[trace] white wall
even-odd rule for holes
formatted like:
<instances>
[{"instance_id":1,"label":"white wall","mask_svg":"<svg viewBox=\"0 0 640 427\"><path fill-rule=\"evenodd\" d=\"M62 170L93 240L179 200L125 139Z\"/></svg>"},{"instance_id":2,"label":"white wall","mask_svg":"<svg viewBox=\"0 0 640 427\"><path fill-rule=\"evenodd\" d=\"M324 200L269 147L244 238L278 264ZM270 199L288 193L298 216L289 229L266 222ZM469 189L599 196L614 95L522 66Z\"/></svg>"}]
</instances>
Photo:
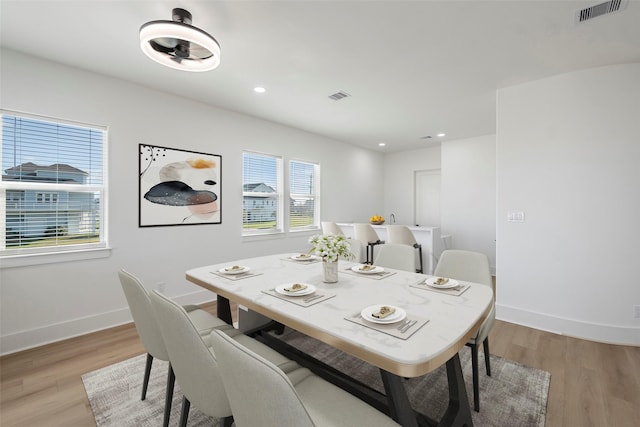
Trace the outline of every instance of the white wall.
<instances>
[{"instance_id":1,"label":"white wall","mask_svg":"<svg viewBox=\"0 0 640 427\"><path fill-rule=\"evenodd\" d=\"M437 170L441 168L441 151L440 146L386 154L384 161L384 211L380 213L390 223L389 214L394 213L397 224L410 225L415 225L415 199L414 195L415 189L414 172L422 170ZM419 224L423 226L434 226L434 224Z\"/></svg>"},{"instance_id":2,"label":"white wall","mask_svg":"<svg viewBox=\"0 0 640 427\"><path fill-rule=\"evenodd\" d=\"M599 341L640 345L640 319L634 318L633 305L640 305L640 269L638 246L640 236L640 64L628 64L575 72L500 90L497 99L497 203L498 317L537 328ZM511 210L525 211L525 223L506 223L506 213Z\"/></svg>"},{"instance_id":3,"label":"white wall","mask_svg":"<svg viewBox=\"0 0 640 427\"><path fill-rule=\"evenodd\" d=\"M490 259L491 265L495 270L495 206L496 194L495 171L495 135L443 142L440 146L387 154L384 161L385 173L385 214L394 213L398 224L414 224L415 192L414 172L421 170L440 170L442 180L441 189L441 233L451 235L448 243L450 248L479 251L485 253ZM429 226L433 224L419 224Z\"/></svg>"},{"instance_id":4,"label":"white wall","mask_svg":"<svg viewBox=\"0 0 640 427\"><path fill-rule=\"evenodd\" d=\"M451 235L451 248L470 250L484 253L489 257L492 269L495 275L496 262L496 148L495 135L484 136L442 143L442 174L441 219L442 233Z\"/></svg>"},{"instance_id":5,"label":"white wall","mask_svg":"<svg viewBox=\"0 0 640 427\"><path fill-rule=\"evenodd\" d=\"M2 108L101 125L109 126L110 243L113 249L110 258L24 267L4 268L0 270L0 352L7 353L122 323L131 319L115 272L123 267L138 275L150 288L161 282L166 282L166 293L185 302L201 302L212 299L213 295L184 280L184 271L192 267L268 253L302 250L311 232L271 239L244 240L241 236L241 151L247 149L282 155L289 158L319 162L321 166L322 202L322 218L365 220L371 212L382 210L382 173L371 173L383 169L383 155L316 135L197 103L117 80L48 62L7 50L2 50L0 85ZM138 228L138 143L218 154L222 155L222 225ZM167 78L177 71L167 69Z\"/></svg>"}]
</instances>

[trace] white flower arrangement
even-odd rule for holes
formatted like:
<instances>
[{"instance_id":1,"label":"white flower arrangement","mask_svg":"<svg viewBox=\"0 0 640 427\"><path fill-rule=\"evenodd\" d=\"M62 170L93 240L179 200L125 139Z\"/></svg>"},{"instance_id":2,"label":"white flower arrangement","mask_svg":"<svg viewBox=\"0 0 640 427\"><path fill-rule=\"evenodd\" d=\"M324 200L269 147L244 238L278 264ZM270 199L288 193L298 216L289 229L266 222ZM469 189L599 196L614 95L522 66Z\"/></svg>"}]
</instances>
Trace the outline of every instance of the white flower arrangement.
<instances>
[{"instance_id":1,"label":"white flower arrangement","mask_svg":"<svg viewBox=\"0 0 640 427\"><path fill-rule=\"evenodd\" d=\"M328 262L336 262L339 257L347 259L354 258L350 250L350 246L343 235L336 235L329 233L330 234L316 235L312 236L309 241L312 245L310 252Z\"/></svg>"}]
</instances>

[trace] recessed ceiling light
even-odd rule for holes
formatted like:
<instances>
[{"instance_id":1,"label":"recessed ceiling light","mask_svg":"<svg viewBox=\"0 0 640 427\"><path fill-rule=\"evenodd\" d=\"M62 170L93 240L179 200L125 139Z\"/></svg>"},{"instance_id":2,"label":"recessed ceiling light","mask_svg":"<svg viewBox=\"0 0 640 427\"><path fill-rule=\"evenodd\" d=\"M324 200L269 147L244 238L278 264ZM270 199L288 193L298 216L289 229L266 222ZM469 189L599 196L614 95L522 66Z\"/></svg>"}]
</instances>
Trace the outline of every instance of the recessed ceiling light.
<instances>
[{"instance_id":1,"label":"recessed ceiling light","mask_svg":"<svg viewBox=\"0 0 640 427\"><path fill-rule=\"evenodd\" d=\"M440 133L436 135L439 137L443 137L447 135L444 133Z\"/></svg>"},{"instance_id":2,"label":"recessed ceiling light","mask_svg":"<svg viewBox=\"0 0 640 427\"><path fill-rule=\"evenodd\" d=\"M381 141L378 145L381 147L387 146L386 145L386 143L382 142Z\"/></svg>"},{"instance_id":3,"label":"recessed ceiling light","mask_svg":"<svg viewBox=\"0 0 640 427\"><path fill-rule=\"evenodd\" d=\"M266 92L266 89L263 87L262 87L259 86L254 88L254 91L258 93L262 93Z\"/></svg>"}]
</instances>

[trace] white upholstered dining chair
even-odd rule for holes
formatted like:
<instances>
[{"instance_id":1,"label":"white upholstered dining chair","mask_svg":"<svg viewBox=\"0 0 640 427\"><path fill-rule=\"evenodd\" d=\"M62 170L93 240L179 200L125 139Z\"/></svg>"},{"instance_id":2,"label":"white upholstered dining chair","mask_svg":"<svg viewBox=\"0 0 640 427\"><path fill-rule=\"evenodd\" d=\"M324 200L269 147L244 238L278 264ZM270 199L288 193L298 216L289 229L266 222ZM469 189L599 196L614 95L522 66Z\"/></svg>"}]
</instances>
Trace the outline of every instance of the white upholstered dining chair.
<instances>
[{"instance_id":1,"label":"white upholstered dining chair","mask_svg":"<svg viewBox=\"0 0 640 427\"><path fill-rule=\"evenodd\" d=\"M379 246L374 262L374 264L381 267L386 267L411 272L416 272L416 268L415 251L413 247L402 244L395 244L388 243Z\"/></svg>"},{"instance_id":2,"label":"white upholstered dining chair","mask_svg":"<svg viewBox=\"0 0 640 427\"><path fill-rule=\"evenodd\" d=\"M336 235L344 235L344 234L341 228L334 222L326 221L322 221L321 224L323 234L328 234L330 233Z\"/></svg>"},{"instance_id":3,"label":"white upholstered dining chair","mask_svg":"<svg viewBox=\"0 0 640 427\"><path fill-rule=\"evenodd\" d=\"M398 426L391 418L334 385L315 375L305 368L299 368L286 373L264 358L222 333L212 332L211 343L220 367L220 375L224 384L234 416L236 427L276 427L285 426L308 427L321 426L325 427L336 426L350 427L355 426Z\"/></svg>"},{"instance_id":4,"label":"white upholstered dining chair","mask_svg":"<svg viewBox=\"0 0 640 427\"><path fill-rule=\"evenodd\" d=\"M488 257L484 254L477 252L461 250L446 250L442 252L434 273L437 276L478 283L488 286L493 290L493 284ZM467 344L471 349L472 353L473 386L474 396L474 407L475 411L479 411L479 386L478 363L478 346L482 343L484 351L485 365L487 375L491 377L489 344L488 335L495 321L495 304L492 303L491 311L480 327L477 333Z\"/></svg>"},{"instance_id":5,"label":"white upholstered dining chair","mask_svg":"<svg viewBox=\"0 0 640 427\"><path fill-rule=\"evenodd\" d=\"M416 249L418 253L417 254L419 261L419 268L415 271L419 273L424 273L423 265L422 246L416 239L414 235L408 227L403 225L387 225L387 243L408 245Z\"/></svg>"},{"instance_id":6,"label":"white upholstered dining chair","mask_svg":"<svg viewBox=\"0 0 640 427\"><path fill-rule=\"evenodd\" d=\"M386 243L380 239L377 233L373 227L369 224L365 223L353 223L354 231L354 239L360 241L366 249L366 263L373 262L374 256L374 246Z\"/></svg>"},{"instance_id":7,"label":"white upholstered dining chair","mask_svg":"<svg viewBox=\"0 0 640 427\"><path fill-rule=\"evenodd\" d=\"M147 290L138 278L125 270L118 271L119 279L130 309L138 335L147 353L141 400L145 400L148 386L149 378L154 358L165 361L170 361L169 356L156 319ZM183 306L183 308L195 326L199 333L208 335L213 328L225 328L229 326L223 321L194 305ZM167 380L163 426L168 426L169 422L175 377L171 363L169 363Z\"/></svg>"},{"instance_id":8,"label":"white upholstered dining chair","mask_svg":"<svg viewBox=\"0 0 640 427\"><path fill-rule=\"evenodd\" d=\"M221 419L221 426L230 427L233 420L231 409L220 375L217 360L210 347L210 335L202 336L183 307L154 290L149 294L152 304L176 379L183 394L182 411L179 424L182 427L186 425L191 404L207 415ZM297 369L299 365L263 344L235 329L229 328L213 329L223 333L239 343L251 349L286 372ZM265 390L266 395L271 391Z\"/></svg>"}]
</instances>

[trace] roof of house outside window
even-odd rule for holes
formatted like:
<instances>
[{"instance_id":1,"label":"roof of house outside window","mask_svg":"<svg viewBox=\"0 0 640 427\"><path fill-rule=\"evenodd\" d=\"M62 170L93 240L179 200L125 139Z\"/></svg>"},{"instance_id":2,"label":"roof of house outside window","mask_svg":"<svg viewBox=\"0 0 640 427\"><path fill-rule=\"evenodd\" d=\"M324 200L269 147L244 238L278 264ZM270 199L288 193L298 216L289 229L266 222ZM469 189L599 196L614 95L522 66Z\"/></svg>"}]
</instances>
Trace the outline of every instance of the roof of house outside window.
<instances>
[{"instance_id":1,"label":"roof of house outside window","mask_svg":"<svg viewBox=\"0 0 640 427\"><path fill-rule=\"evenodd\" d=\"M9 168L5 170L6 174L2 176L2 181L12 181L16 180L27 181L50 182L78 182L80 181L68 177L45 175L40 177L39 173L50 172L88 176L88 173L72 166L65 164L55 164L47 166L38 165L31 162L28 162L23 164Z\"/></svg>"}]
</instances>

